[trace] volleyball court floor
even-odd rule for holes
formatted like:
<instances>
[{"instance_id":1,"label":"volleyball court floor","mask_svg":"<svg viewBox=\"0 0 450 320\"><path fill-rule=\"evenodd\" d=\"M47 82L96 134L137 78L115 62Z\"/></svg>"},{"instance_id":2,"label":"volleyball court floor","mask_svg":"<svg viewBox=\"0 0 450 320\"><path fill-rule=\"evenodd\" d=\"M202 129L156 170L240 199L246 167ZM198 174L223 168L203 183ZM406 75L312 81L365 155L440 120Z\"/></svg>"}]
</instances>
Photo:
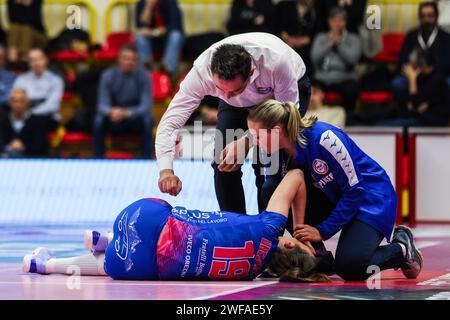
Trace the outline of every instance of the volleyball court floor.
<instances>
[{"instance_id":1,"label":"volleyball court floor","mask_svg":"<svg viewBox=\"0 0 450 320\"><path fill-rule=\"evenodd\" d=\"M450 225L423 225L414 229L417 244L424 256L424 268L418 279L406 280L400 271L383 271L379 283L374 279L368 282L344 282L334 275L331 283L312 284L300 283L281 283L273 279L259 279L247 282L172 281L115 281L107 277L70 277L62 275L48 275L24 274L21 269L21 261L23 256L39 246L46 246L53 250L57 257L67 257L86 253L82 238L84 227L54 226L17 227L5 226L0 227L0 300L19 299L52 299L127 300L156 299L171 300L204 300L208 299L231 300L360 300L450 300ZM327 248L334 252L337 242L337 236L326 242ZM104 226L98 226L98 230L109 230Z\"/></svg>"}]
</instances>

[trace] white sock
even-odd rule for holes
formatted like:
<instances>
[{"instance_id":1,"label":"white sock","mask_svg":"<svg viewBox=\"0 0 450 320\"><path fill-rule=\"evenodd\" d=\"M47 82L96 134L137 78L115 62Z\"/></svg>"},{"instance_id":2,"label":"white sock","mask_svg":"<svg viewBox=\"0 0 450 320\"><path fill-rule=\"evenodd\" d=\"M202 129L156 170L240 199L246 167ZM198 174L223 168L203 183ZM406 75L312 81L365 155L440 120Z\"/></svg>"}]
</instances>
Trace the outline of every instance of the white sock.
<instances>
[{"instance_id":1,"label":"white sock","mask_svg":"<svg viewBox=\"0 0 450 320\"><path fill-rule=\"evenodd\" d=\"M48 274L62 274L71 275L75 274L93 276L105 276L106 274L104 270L104 254L95 255L91 254L80 256L69 258L53 258L48 260L45 266L45 272Z\"/></svg>"},{"instance_id":2,"label":"white sock","mask_svg":"<svg viewBox=\"0 0 450 320\"><path fill-rule=\"evenodd\" d=\"M406 248L404 244L397 242L401 247L402 251L404 257L406 257Z\"/></svg>"}]
</instances>

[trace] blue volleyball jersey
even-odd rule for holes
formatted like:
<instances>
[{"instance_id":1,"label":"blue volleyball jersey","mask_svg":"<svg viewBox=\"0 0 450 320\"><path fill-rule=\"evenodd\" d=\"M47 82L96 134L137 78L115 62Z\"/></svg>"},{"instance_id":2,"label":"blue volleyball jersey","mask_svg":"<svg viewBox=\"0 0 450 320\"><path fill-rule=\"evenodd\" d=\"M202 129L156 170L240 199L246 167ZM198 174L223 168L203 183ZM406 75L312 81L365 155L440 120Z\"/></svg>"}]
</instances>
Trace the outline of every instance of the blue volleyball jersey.
<instances>
[{"instance_id":1,"label":"blue volleyball jersey","mask_svg":"<svg viewBox=\"0 0 450 320\"><path fill-rule=\"evenodd\" d=\"M253 216L221 211L207 212L196 210L189 210L183 207L174 207L160 199L149 198L136 201L123 210L118 216L114 225L114 238L107 248L105 256L105 272L115 279L159 279L164 280L187 279L244 280L253 279L267 267L270 255L278 248L278 237L283 230L287 219L283 215L268 211Z\"/></svg>"},{"instance_id":2,"label":"blue volleyball jersey","mask_svg":"<svg viewBox=\"0 0 450 320\"><path fill-rule=\"evenodd\" d=\"M254 278L258 275L267 267L269 258L278 246L278 238L283 229L287 219L281 214L266 211L258 215L246 215L223 211L207 212L196 210L188 210L182 207L174 207L161 235L160 244L157 249L157 258L159 279L198 279L231 280L249 280Z\"/></svg>"},{"instance_id":3,"label":"blue volleyball jersey","mask_svg":"<svg viewBox=\"0 0 450 320\"><path fill-rule=\"evenodd\" d=\"M306 167L308 171L304 174L310 174L315 182L314 186L322 190L328 198L336 207L327 219L316 227L325 239L329 239L355 218L370 225L383 234L389 242L396 218L397 196L390 180L384 169L375 161L362 151L350 137L340 129L329 124L318 121L313 127L303 132L303 136L307 139L307 145L304 147L297 145L296 150L295 163L300 166Z\"/></svg>"}]
</instances>

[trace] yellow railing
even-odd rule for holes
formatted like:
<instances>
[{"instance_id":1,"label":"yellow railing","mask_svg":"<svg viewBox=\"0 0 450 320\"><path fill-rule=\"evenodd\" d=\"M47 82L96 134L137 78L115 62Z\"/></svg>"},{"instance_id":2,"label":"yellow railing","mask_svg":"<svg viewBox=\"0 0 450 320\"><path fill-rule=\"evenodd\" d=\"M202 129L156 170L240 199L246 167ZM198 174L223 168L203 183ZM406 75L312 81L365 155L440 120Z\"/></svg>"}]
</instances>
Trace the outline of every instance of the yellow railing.
<instances>
[{"instance_id":1,"label":"yellow railing","mask_svg":"<svg viewBox=\"0 0 450 320\"><path fill-rule=\"evenodd\" d=\"M84 7L88 10L89 14L89 30L90 37L93 42L97 41L98 33L97 13L95 8L91 1L87 0L44 0L44 5L64 5L68 6L73 5L78 5ZM50 22L53 23L55 21L44 18L44 25L45 23L47 28L47 26ZM8 0L0 0L0 5L6 6ZM65 16L63 25L65 26L67 17ZM6 12L6 10L2 10L2 14Z\"/></svg>"}]
</instances>

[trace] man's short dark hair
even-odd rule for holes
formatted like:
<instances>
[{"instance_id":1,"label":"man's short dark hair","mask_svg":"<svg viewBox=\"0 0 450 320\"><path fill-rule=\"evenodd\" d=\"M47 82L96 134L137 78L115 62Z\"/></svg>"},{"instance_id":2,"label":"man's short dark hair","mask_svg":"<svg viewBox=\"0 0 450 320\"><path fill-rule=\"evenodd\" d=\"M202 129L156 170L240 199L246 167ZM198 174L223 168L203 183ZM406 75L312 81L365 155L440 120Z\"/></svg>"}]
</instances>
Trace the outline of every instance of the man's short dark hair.
<instances>
[{"instance_id":1,"label":"man's short dark hair","mask_svg":"<svg viewBox=\"0 0 450 320\"><path fill-rule=\"evenodd\" d=\"M433 1L427 1L419 4L418 13L420 18L421 13L423 8L428 7L432 7L435 13L437 19L439 16L439 9L437 3Z\"/></svg>"},{"instance_id":2,"label":"man's short dark hair","mask_svg":"<svg viewBox=\"0 0 450 320\"><path fill-rule=\"evenodd\" d=\"M137 55L138 54L138 50L136 46L132 44L127 44L123 45L120 49L120 53L119 51L120 56L123 52L127 51L130 51Z\"/></svg>"},{"instance_id":3,"label":"man's short dark hair","mask_svg":"<svg viewBox=\"0 0 450 320\"><path fill-rule=\"evenodd\" d=\"M312 88L315 88L321 91L321 92L325 92L326 91L325 88L325 84L322 82L318 80L312 80L311 85Z\"/></svg>"},{"instance_id":4,"label":"man's short dark hair","mask_svg":"<svg viewBox=\"0 0 450 320\"><path fill-rule=\"evenodd\" d=\"M331 19L335 18L337 16L341 16L346 22L347 20L348 15L346 10L338 6L336 6L332 8L329 13L328 18Z\"/></svg>"},{"instance_id":5,"label":"man's short dark hair","mask_svg":"<svg viewBox=\"0 0 450 320\"><path fill-rule=\"evenodd\" d=\"M211 65L212 74L216 74L220 77L218 78L228 81L232 80L236 78L236 76L241 76L244 81L245 81L249 78L252 65L252 61L251 56L246 50L243 46L234 44L223 44L217 48L213 55Z\"/></svg>"}]
</instances>

